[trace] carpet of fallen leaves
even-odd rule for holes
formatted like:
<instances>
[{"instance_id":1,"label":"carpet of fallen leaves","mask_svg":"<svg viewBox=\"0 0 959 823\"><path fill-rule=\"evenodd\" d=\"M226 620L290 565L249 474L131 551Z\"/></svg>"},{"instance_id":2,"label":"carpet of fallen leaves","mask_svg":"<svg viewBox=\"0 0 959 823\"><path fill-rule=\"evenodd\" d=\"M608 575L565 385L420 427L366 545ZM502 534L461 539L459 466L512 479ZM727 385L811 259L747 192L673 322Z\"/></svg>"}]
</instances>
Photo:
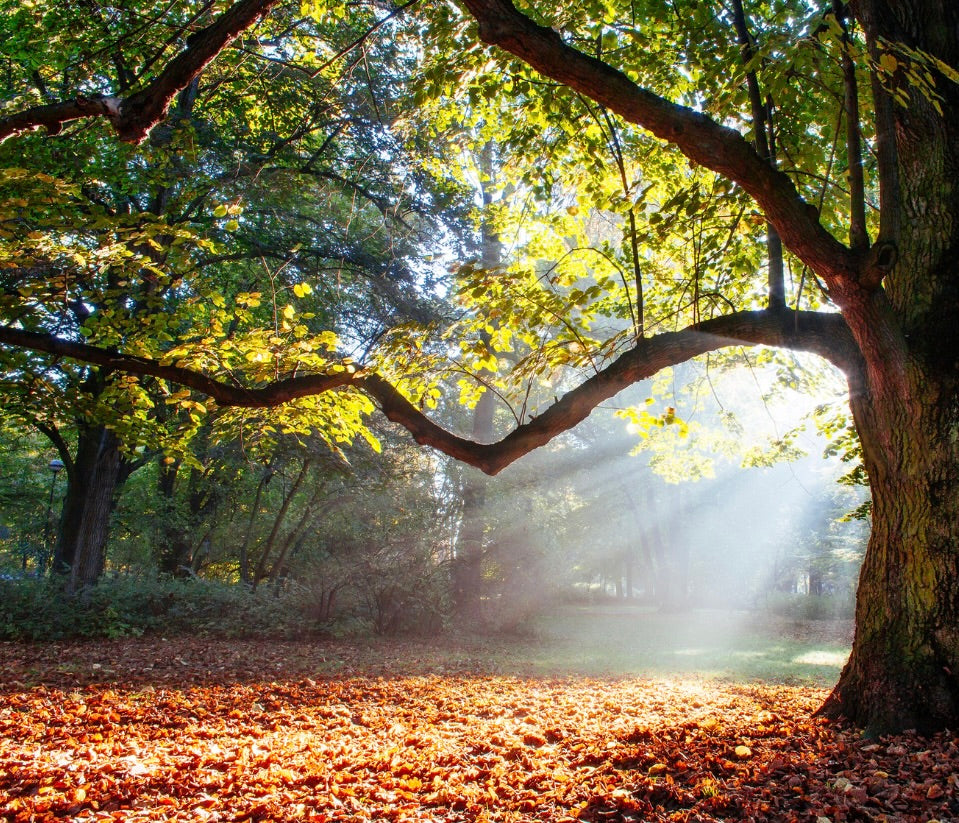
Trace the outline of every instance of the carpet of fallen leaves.
<instances>
[{"instance_id":1,"label":"carpet of fallen leaves","mask_svg":"<svg viewBox=\"0 0 959 823\"><path fill-rule=\"evenodd\" d=\"M959 821L959 741L952 735L923 738L909 734L867 742L853 730L811 718L826 692L810 688L682 679L527 678L500 674L469 657L437 657L423 644L384 648L378 662L346 643L206 642L195 639L24 646L0 643L0 818L7 820L402 821Z\"/></svg>"}]
</instances>

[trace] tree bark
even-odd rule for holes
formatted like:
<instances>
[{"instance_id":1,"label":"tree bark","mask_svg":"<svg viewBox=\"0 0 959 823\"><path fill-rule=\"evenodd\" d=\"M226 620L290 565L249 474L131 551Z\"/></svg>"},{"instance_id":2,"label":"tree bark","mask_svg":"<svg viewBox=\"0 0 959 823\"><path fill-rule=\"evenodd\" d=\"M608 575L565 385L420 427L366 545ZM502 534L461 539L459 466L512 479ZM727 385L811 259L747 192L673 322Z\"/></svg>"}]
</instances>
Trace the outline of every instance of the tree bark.
<instances>
[{"instance_id":1,"label":"tree bark","mask_svg":"<svg viewBox=\"0 0 959 823\"><path fill-rule=\"evenodd\" d=\"M97 582L105 567L105 551L115 494L121 478L121 459L118 440L112 431L102 425L80 426L76 456L68 469L68 482L54 558L54 571L67 575L67 589L73 592Z\"/></svg>"},{"instance_id":2,"label":"tree bark","mask_svg":"<svg viewBox=\"0 0 959 823\"><path fill-rule=\"evenodd\" d=\"M959 430L959 402L955 379L937 379L911 361L906 378L913 390L908 397L855 398L852 405L870 479L873 509L872 530L861 573L857 595L856 632L851 656L824 710L827 715L844 714L873 734L913 728L925 732L955 726L959 718L959 469L955 439Z\"/></svg>"},{"instance_id":3,"label":"tree bark","mask_svg":"<svg viewBox=\"0 0 959 823\"><path fill-rule=\"evenodd\" d=\"M881 290L857 309L843 312L865 357L863 389L852 394L851 406L861 441L872 493L873 527L861 574L857 598L856 631L852 654L824 711L830 715L845 714L874 734L910 728L930 731L959 724L959 337L954 326L959 315L959 189L954 182L959 174L959 86L940 77L936 88L944 97L941 115L923 94L910 88L910 105L894 107L898 190L885 195L886 208L897 208L897 261ZM894 4L864 1L853 7L871 43L896 42L924 51L953 66L959 65L959 6L937 0L915 0Z\"/></svg>"}]
</instances>

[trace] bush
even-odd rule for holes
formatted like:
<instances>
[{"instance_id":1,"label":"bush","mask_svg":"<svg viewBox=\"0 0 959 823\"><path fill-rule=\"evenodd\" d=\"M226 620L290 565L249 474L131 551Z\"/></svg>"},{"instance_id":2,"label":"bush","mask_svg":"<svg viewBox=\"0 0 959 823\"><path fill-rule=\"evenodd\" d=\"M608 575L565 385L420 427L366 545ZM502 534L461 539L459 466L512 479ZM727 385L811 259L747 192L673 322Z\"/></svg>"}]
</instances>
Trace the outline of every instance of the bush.
<instances>
[{"instance_id":1,"label":"bush","mask_svg":"<svg viewBox=\"0 0 959 823\"><path fill-rule=\"evenodd\" d=\"M121 576L107 579L74 595L66 595L59 580L24 579L0 581L0 640L42 641L84 638L112 638L162 632L168 634L196 634L230 637L298 637L314 634L327 628L328 624L317 620L313 594L300 587L289 587L278 593L269 588L253 592L244 586L199 580L179 580L134 576Z\"/></svg>"}]
</instances>

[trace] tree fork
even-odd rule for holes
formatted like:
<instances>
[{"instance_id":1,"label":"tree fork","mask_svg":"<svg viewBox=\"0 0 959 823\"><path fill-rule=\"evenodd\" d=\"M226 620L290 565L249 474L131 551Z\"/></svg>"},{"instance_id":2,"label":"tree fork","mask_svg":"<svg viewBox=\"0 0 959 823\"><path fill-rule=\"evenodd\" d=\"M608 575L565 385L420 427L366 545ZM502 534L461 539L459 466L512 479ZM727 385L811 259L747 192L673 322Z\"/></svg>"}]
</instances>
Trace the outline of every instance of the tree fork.
<instances>
[{"instance_id":1,"label":"tree fork","mask_svg":"<svg viewBox=\"0 0 959 823\"><path fill-rule=\"evenodd\" d=\"M258 23L280 0L240 0L209 25L189 36L184 50L169 62L160 74L142 89L125 97L105 95L78 96L72 100L35 107L0 119L0 140L42 127L51 135L59 133L65 124L74 120L98 116L108 118L121 141L139 144L165 116L173 99L182 91L231 43L244 31Z\"/></svg>"}]
</instances>

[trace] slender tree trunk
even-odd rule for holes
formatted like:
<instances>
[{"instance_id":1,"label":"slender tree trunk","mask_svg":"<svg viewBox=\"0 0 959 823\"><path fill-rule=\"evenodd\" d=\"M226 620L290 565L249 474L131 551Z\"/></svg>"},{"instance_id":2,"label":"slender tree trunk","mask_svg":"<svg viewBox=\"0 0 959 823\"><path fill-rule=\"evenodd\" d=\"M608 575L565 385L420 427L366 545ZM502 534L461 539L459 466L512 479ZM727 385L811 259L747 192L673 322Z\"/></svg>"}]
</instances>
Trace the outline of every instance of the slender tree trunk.
<instances>
[{"instance_id":1,"label":"slender tree trunk","mask_svg":"<svg viewBox=\"0 0 959 823\"><path fill-rule=\"evenodd\" d=\"M463 494L462 525L452 569L453 598L456 611L460 618L472 623L481 620L481 606L483 591L483 569L486 546L487 519L486 502L489 479L473 467L465 467ZM474 413L473 437L486 442L491 438L494 404L493 395L488 391L482 395Z\"/></svg>"},{"instance_id":2,"label":"slender tree trunk","mask_svg":"<svg viewBox=\"0 0 959 823\"><path fill-rule=\"evenodd\" d=\"M163 507L157 538L157 558L158 568L161 573L173 576L184 576L183 568L189 566L192 548L189 525L183 520L176 498L176 488L180 465L178 461L167 465L161 465L158 480L158 489Z\"/></svg>"},{"instance_id":3,"label":"slender tree trunk","mask_svg":"<svg viewBox=\"0 0 959 823\"><path fill-rule=\"evenodd\" d=\"M249 566L249 550L255 523L260 507L260 503L263 491L275 471L270 465L265 471L258 481L255 495L247 525L239 551L239 572L241 582L246 585L252 585L253 581Z\"/></svg>"},{"instance_id":4,"label":"slender tree trunk","mask_svg":"<svg viewBox=\"0 0 959 823\"><path fill-rule=\"evenodd\" d=\"M627 600L632 600L634 596L634 588L633 575L635 560L635 554L633 548L626 549L623 559L624 565L624 571L625 591L624 595Z\"/></svg>"},{"instance_id":5,"label":"slender tree trunk","mask_svg":"<svg viewBox=\"0 0 959 823\"><path fill-rule=\"evenodd\" d=\"M267 577L267 567L275 545L289 509L300 488L307 477L313 462L312 459L306 458L303 462L301 469L296 479L284 498L280 508L274 520L274 524L263 548L254 572L252 584L254 591L261 581Z\"/></svg>"},{"instance_id":6,"label":"slender tree trunk","mask_svg":"<svg viewBox=\"0 0 959 823\"><path fill-rule=\"evenodd\" d=\"M940 77L936 90L943 95L942 114L900 74L893 79L910 94L910 106L894 105L898 190L884 193L883 207L895 229L896 264L881 290L844 313L866 359L862 383L851 387L851 405L862 445L872 493L873 528L861 574L857 601L856 632L852 654L825 711L845 714L873 733L910 728L930 730L959 725L959 335L954 325L959 314L959 108L959 86ZM937 0L905 0L897 4L865 0L854 4L854 11L874 46L883 38L926 51L952 66L959 66L959 4Z\"/></svg>"},{"instance_id":7,"label":"slender tree trunk","mask_svg":"<svg viewBox=\"0 0 959 823\"><path fill-rule=\"evenodd\" d=\"M281 580L287 573L287 559L291 554L296 555L296 548L301 546L307 532L318 515L317 504L322 494L325 490L325 484L319 484L315 488L311 497L305 504L298 520L286 537L282 545L279 553L271 568L269 575L270 582L278 586Z\"/></svg>"},{"instance_id":8,"label":"slender tree trunk","mask_svg":"<svg viewBox=\"0 0 959 823\"><path fill-rule=\"evenodd\" d=\"M464 473L462 527L452 568L452 589L454 608L461 619L471 623L482 622L483 568L486 549L487 521L486 502L489 478L475 469L466 466ZM495 402L493 393L487 390L480 398L473 415L472 438L479 442L490 442L493 437L493 425ZM487 269L502 265L502 247L494 230L485 219L481 227L481 265ZM486 143L479 163L487 181L492 181L495 175L494 148L493 143ZM488 185L484 185L482 191L484 207L491 207L493 200ZM483 377L492 377L486 372Z\"/></svg>"},{"instance_id":9,"label":"slender tree trunk","mask_svg":"<svg viewBox=\"0 0 959 823\"><path fill-rule=\"evenodd\" d=\"M80 426L76 456L70 469L54 560L54 571L68 575L68 588L73 591L95 583L102 574L105 564L105 551L114 499L121 476L121 461L118 441L114 433L103 426Z\"/></svg>"}]
</instances>

